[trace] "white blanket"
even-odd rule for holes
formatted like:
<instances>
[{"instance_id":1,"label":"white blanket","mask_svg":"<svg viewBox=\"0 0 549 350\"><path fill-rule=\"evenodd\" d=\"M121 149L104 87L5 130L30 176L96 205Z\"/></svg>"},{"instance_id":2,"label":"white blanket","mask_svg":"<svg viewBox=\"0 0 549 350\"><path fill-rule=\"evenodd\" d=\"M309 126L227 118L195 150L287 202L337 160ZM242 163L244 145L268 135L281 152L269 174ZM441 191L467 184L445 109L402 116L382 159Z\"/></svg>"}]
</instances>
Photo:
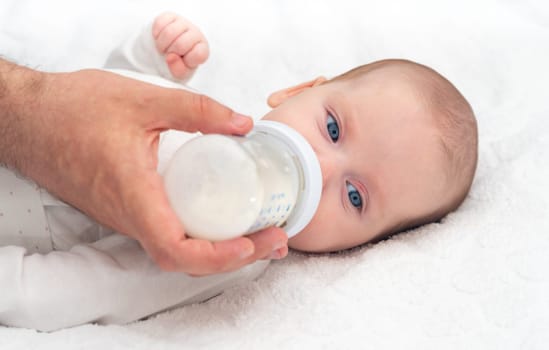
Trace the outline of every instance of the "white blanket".
<instances>
[{"instance_id":1,"label":"white blanket","mask_svg":"<svg viewBox=\"0 0 549 350\"><path fill-rule=\"evenodd\" d=\"M230 289L219 297L125 326L86 325L49 334L0 327L0 349L197 349L201 348L254 349L370 348L375 349L547 349L549 342L549 174L549 68L549 5L546 1L470 0L463 1L427 0L361 1L239 0L223 1L155 0L75 1L3 0L0 5L0 55L36 68L57 71L100 66L111 48L126 35L164 10L179 11L201 27L211 43L211 58L194 77L192 86L244 113L260 116L267 111L265 100L270 92L320 75L333 76L359 64L390 57L408 58L431 66L453 81L475 107L480 129L480 161L472 191L460 209L439 223L419 228L382 243L339 254L310 256L292 252L286 260L274 263L257 282Z\"/></svg>"}]
</instances>

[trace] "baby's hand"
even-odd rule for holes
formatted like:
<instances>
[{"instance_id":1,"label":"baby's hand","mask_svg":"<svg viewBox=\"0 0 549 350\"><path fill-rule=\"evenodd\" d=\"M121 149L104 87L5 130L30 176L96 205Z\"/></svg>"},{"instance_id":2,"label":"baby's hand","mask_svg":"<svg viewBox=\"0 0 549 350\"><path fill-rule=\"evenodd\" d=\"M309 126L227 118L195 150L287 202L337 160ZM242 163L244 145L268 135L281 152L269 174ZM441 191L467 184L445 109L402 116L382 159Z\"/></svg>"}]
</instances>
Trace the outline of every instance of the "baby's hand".
<instances>
[{"instance_id":1,"label":"baby's hand","mask_svg":"<svg viewBox=\"0 0 549 350\"><path fill-rule=\"evenodd\" d=\"M158 16L154 21L152 29L156 46L160 53L164 56L171 73L176 79L186 79L198 66L206 61L209 55L209 47L206 39L199 29L193 24L184 18L174 13L165 13Z\"/></svg>"}]
</instances>

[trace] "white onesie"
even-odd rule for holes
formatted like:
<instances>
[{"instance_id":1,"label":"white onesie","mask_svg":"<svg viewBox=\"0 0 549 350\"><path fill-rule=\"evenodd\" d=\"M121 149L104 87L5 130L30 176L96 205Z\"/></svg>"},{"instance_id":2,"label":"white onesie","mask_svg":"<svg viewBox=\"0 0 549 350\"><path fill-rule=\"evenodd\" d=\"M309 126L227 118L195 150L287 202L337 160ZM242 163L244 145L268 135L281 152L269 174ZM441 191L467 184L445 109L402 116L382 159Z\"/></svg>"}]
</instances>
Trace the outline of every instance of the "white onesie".
<instances>
[{"instance_id":1,"label":"white onesie","mask_svg":"<svg viewBox=\"0 0 549 350\"><path fill-rule=\"evenodd\" d=\"M131 322L174 307L205 300L238 283L255 279L264 271L269 261L260 261L234 272L202 277L191 277L183 273L162 272L147 255L137 241L106 229L76 209L55 198L32 182L5 168L0 166L0 324L49 331L91 322L103 324ZM150 25L112 53L107 63L107 68L115 68L114 72L159 85L170 87L185 88L180 84L174 83L162 56L156 51ZM162 135L159 150L159 172L164 169L168 160L179 145L195 135L181 132L170 131Z\"/></svg>"}]
</instances>

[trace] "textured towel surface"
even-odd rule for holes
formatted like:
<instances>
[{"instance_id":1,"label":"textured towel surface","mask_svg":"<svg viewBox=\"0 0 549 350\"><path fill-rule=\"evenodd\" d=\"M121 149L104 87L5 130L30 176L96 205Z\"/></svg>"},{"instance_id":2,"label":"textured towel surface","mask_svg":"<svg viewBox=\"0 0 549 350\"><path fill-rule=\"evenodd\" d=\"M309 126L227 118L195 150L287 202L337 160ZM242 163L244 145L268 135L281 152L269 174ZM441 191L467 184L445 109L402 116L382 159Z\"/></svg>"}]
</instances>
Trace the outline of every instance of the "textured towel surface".
<instances>
[{"instance_id":1,"label":"textured towel surface","mask_svg":"<svg viewBox=\"0 0 549 350\"><path fill-rule=\"evenodd\" d=\"M260 116L267 112L266 98L271 91L321 75L333 76L359 64L387 57L408 58L432 66L455 83L473 105L480 123L480 162L473 189L463 206L440 223L422 227L380 244L340 254L312 256L293 253L283 261L273 263L264 276L253 283L233 289L205 303L186 307L126 326L82 326L46 335L28 330L0 328L0 349L191 349L208 348L231 349L310 349L314 348L429 349L546 349L549 343L549 141L549 68L549 5L546 1L467 0L463 1L407 0L326 1L254 0L211 1L57 1L3 0L0 6L0 55L33 67L56 71L100 66L110 50L119 40L158 13L169 9L181 13L199 25L210 40L212 55L208 63L196 74L191 86L245 113Z\"/></svg>"}]
</instances>

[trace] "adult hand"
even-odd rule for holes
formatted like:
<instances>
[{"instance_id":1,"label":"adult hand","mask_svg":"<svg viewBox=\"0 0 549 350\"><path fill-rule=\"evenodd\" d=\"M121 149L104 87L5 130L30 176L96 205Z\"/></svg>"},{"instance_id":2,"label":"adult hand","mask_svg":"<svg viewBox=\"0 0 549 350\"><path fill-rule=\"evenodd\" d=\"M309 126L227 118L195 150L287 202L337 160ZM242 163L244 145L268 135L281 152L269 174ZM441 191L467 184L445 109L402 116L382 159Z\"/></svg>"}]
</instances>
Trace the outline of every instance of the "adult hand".
<instances>
[{"instance_id":1,"label":"adult hand","mask_svg":"<svg viewBox=\"0 0 549 350\"><path fill-rule=\"evenodd\" d=\"M162 269L201 275L235 270L260 258L283 258L287 253L287 236L279 228L271 228L256 234L216 243L186 237L184 228L169 204L162 179L157 172L157 152L160 132L169 129L208 133L244 134L252 128L252 119L237 114L209 98L182 90L162 88L99 70L84 70L71 73L43 73L16 66L0 59L0 161L17 169L60 198L83 211L103 224L138 240L148 253Z\"/></svg>"}]
</instances>

